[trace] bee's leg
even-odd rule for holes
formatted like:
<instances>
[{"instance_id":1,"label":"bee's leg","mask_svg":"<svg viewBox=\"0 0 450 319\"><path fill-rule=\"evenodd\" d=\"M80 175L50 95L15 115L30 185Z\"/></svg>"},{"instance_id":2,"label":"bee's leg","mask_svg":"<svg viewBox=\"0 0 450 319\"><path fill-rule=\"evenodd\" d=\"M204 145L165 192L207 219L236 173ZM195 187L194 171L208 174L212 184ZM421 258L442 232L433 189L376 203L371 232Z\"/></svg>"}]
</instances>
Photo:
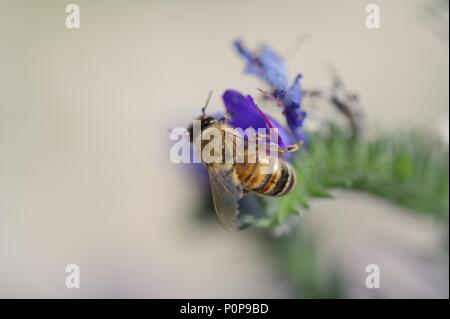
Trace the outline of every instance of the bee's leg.
<instances>
[{"instance_id":1,"label":"bee's leg","mask_svg":"<svg viewBox=\"0 0 450 319\"><path fill-rule=\"evenodd\" d=\"M280 148L280 151L284 153L288 153L298 151L302 146L304 142L302 140L298 143L293 144Z\"/></svg>"},{"instance_id":2,"label":"bee's leg","mask_svg":"<svg viewBox=\"0 0 450 319\"><path fill-rule=\"evenodd\" d=\"M257 133L254 135L256 140L258 141L271 142L271 136L268 134L259 134Z\"/></svg>"},{"instance_id":3,"label":"bee's leg","mask_svg":"<svg viewBox=\"0 0 450 319\"><path fill-rule=\"evenodd\" d=\"M230 117L230 116L229 114L225 114L225 115L217 121L220 123L224 123L228 121L229 121Z\"/></svg>"},{"instance_id":4,"label":"bee's leg","mask_svg":"<svg viewBox=\"0 0 450 319\"><path fill-rule=\"evenodd\" d=\"M298 144L293 144L283 147L280 148L280 152L285 153L295 152L299 150L300 149L300 145Z\"/></svg>"},{"instance_id":5,"label":"bee's leg","mask_svg":"<svg viewBox=\"0 0 450 319\"><path fill-rule=\"evenodd\" d=\"M303 141L299 141L301 142L281 147L280 146L279 151L283 153L286 153L295 152L299 150L303 144ZM261 140L265 140L265 142L271 142L271 138L270 135L265 134L265 135L260 134L256 134L256 139L260 141Z\"/></svg>"},{"instance_id":6,"label":"bee's leg","mask_svg":"<svg viewBox=\"0 0 450 319\"><path fill-rule=\"evenodd\" d=\"M254 136L255 139L257 143L262 143L277 144L274 142L272 142L272 136L271 136L267 134L260 134L256 133Z\"/></svg>"}]
</instances>

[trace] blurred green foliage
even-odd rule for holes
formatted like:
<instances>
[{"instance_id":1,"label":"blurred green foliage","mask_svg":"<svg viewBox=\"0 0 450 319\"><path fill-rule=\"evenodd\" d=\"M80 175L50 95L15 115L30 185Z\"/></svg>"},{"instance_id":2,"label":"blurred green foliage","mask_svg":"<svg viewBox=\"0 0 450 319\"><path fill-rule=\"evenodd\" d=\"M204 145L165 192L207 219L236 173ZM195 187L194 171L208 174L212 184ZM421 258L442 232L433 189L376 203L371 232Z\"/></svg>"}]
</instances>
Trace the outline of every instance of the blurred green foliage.
<instances>
[{"instance_id":1,"label":"blurred green foliage","mask_svg":"<svg viewBox=\"0 0 450 319\"><path fill-rule=\"evenodd\" d=\"M345 292L337 270L333 265L325 263L317 256L319 250L315 247L316 243L313 237L298 231L285 236L275 238L268 236L264 237L267 244L270 249L270 253L277 261L282 277L286 278L290 285L294 290L297 297L308 298L345 298Z\"/></svg>"},{"instance_id":2,"label":"blurred green foliage","mask_svg":"<svg viewBox=\"0 0 450 319\"><path fill-rule=\"evenodd\" d=\"M343 188L368 192L390 200L402 206L417 212L431 215L448 220L449 202L449 167L448 148L429 136L415 132L381 135L375 138L362 141L348 138L342 130L332 126L327 134L311 134L308 148L301 150L293 160L293 165L297 173L298 182L294 191L287 195L280 198L262 197L261 200L265 202L265 213L256 217L250 214L244 216L245 222L258 227L273 227L282 224L288 216L300 214L304 209L308 209L311 198L332 197L330 190L334 188Z\"/></svg>"},{"instance_id":3,"label":"blurred green foliage","mask_svg":"<svg viewBox=\"0 0 450 319\"><path fill-rule=\"evenodd\" d=\"M343 188L368 192L392 201L415 212L429 215L439 219L448 221L449 205L449 169L448 148L432 138L421 133L411 132L400 134L384 134L372 139L358 140L349 139L343 131L333 126L327 134L311 134L308 148L300 151L293 161L298 179L297 187L293 192L281 198L257 197L261 202L259 215L254 214L254 209L245 213L243 218L249 225L271 229L290 222L289 216L298 215L309 207L308 203L313 198L333 197L329 191L334 188ZM326 265L317 255L318 251L314 237L304 232L301 225L295 231L281 237L266 236L266 241L271 249L271 254L275 255L282 273L289 281L299 297L308 298L345 298L345 293L338 274L333 265Z\"/></svg>"}]
</instances>

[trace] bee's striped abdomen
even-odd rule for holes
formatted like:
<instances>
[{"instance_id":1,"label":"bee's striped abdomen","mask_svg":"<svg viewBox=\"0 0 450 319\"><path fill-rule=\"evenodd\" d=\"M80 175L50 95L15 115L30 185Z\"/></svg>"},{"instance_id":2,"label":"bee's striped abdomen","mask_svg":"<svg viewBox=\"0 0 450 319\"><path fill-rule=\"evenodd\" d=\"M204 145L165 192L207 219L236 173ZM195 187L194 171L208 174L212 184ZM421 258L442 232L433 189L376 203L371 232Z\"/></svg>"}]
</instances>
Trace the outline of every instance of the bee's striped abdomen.
<instances>
[{"instance_id":1,"label":"bee's striped abdomen","mask_svg":"<svg viewBox=\"0 0 450 319\"><path fill-rule=\"evenodd\" d=\"M280 196L285 194L289 192L294 188L296 181L295 173L292 168L287 162L283 161L279 161L280 165L279 169L272 173L265 183L254 189L254 191L262 194L274 196Z\"/></svg>"},{"instance_id":2,"label":"bee's striped abdomen","mask_svg":"<svg viewBox=\"0 0 450 319\"><path fill-rule=\"evenodd\" d=\"M235 164L235 167L240 181L244 187L250 183L250 179L254 176L258 169L258 163L245 163L243 164Z\"/></svg>"},{"instance_id":3,"label":"bee's striped abdomen","mask_svg":"<svg viewBox=\"0 0 450 319\"><path fill-rule=\"evenodd\" d=\"M296 180L295 173L292 168L287 162L281 160L278 162L279 166L274 172L267 174L261 173L263 164L260 162L254 163L236 164L235 167L239 179L244 188L247 192L252 191L265 195L280 196L289 192L294 188Z\"/></svg>"}]
</instances>

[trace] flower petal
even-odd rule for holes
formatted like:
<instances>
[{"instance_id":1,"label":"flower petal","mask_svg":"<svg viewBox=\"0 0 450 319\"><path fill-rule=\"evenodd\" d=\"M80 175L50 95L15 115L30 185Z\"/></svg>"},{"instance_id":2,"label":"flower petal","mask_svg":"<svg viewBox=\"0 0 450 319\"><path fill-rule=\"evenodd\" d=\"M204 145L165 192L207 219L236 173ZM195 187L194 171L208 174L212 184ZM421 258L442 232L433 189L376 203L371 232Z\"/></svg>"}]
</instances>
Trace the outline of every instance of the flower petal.
<instances>
[{"instance_id":1,"label":"flower petal","mask_svg":"<svg viewBox=\"0 0 450 319\"><path fill-rule=\"evenodd\" d=\"M256 130L260 128L270 129L270 125L274 128L278 129L278 134L281 139L278 143L279 143L281 147L292 143L293 139L292 135L278 122L267 114L265 114L266 119L261 114L251 96L245 96L239 92L234 90L226 90L223 95L223 99L226 109L230 116L230 123L233 127L240 128L244 130L250 127ZM270 123L266 123L267 119Z\"/></svg>"},{"instance_id":2,"label":"flower petal","mask_svg":"<svg viewBox=\"0 0 450 319\"><path fill-rule=\"evenodd\" d=\"M247 73L256 75L263 80L270 86L273 96L282 102L284 110L283 113L286 117L286 121L290 129L297 139L306 142L306 134L302 129L304 119L307 113L301 110L301 106L302 92L300 86L301 74L297 75L290 87L287 83L287 72L283 61L279 55L266 46L262 47L258 55L252 53L244 47L243 43L238 40L234 44L239 54L245 58L247 64L244 70Z\"/></svg>"},{"instance_id":3,"label":"flower petal","mask_svg":"<svg viewBox=\"0 0 450 319\"><path fill-rule=\"evenodd\" d=\"M282 59L277 53L268 47L264 46L261 49L258 55L252 53L244 47L244 46L241 40L235 40L234 45L240 55L246 60L247 64L244 69L244 72L255 75L259 77L273 88L280 90L285 90L287 87L287 77L286 68Z\"/></svg>"}]
</instances>

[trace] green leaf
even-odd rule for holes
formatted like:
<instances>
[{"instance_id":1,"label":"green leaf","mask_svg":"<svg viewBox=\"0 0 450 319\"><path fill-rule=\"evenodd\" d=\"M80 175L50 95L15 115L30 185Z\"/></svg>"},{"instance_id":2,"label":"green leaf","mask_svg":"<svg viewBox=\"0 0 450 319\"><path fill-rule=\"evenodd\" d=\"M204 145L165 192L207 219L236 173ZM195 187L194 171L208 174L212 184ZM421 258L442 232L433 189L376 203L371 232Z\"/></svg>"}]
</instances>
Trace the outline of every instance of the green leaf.
<instances>
[{"instance_id":1,"label":"green leaf","mask_svg":"<svg viewBox=\"0 0 450 319\"><path fill-rule=\"evenodd\" d=\"M298 181L297 186L291 193L279 198L264 197L264 211L261 216L252 218L247 222L258 227L272 227L282 224L290 216L299 214L301 209L308 209L310 199L315 198L332 198L330 190L334 188L345 188L368 192L387 199L418 212L429 214L441 218L448 219L449 201L449 183L448 150L443 147L431 137L414 131L406 133L384 134L370 140L356 141L347 137L341 130L333 127L328 135L314 134L310 136L309 147L298 152L292 162Z\"/></svg>"}]
</instances>

